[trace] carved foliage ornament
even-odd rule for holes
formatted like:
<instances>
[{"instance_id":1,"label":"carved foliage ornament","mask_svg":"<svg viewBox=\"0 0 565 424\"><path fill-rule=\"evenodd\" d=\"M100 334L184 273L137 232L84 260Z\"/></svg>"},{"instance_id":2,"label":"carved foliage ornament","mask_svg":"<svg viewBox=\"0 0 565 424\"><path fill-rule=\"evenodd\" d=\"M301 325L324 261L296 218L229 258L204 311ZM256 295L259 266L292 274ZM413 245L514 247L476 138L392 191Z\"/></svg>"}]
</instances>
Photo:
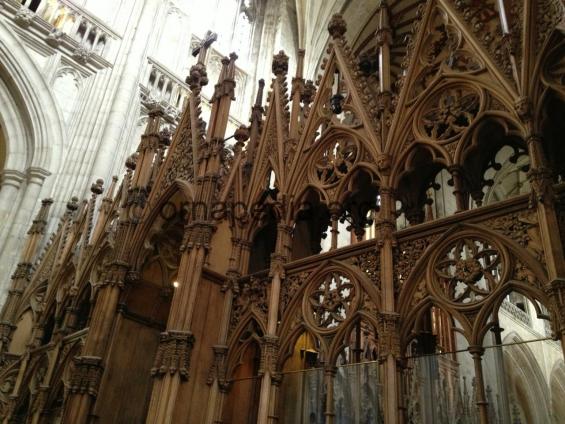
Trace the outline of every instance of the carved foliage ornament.
<instances>
[{"instance_id":1,"label":"carved foliage ornament","mask_svg":"<svg viewBox=\"0 0 565 424\"><path fill-rule=\"evenodd\" d=\"M466 47L460 30L450 22L447 14L439 8L435 8L424 38L423 46L418 57L419 63L422 68L415 79L411 92L412 101L419 97L441 73L448 74L473 74L484 70L484 65L480 59Z\"/></svg>"},{"instance_id":2,"label":"carved foliage ornament","mask_svg":"<svg viewBox=\"0 0 565 424\"><path fill-rule=\"evenodd\" d=\"M442 142L448 142L454 140L465 130L469 127L479 112L481 104L481 97L478 92L466 86L459 86L455 87L443 88L436 93L428 103L424 106L421 118L416 118L419 123L418 131L423 137Z\"/></svg>"}]
</instances>

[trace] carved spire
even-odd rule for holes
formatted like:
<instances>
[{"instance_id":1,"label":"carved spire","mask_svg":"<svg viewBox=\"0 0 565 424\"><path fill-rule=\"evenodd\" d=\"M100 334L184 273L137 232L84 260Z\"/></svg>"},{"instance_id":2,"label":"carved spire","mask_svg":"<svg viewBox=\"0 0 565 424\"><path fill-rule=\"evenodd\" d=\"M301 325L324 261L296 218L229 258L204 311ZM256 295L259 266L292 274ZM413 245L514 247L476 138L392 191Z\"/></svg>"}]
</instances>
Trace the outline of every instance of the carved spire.
<instances>
[{"instance_id":1,"label":"carved spire","mask_svg":"<svg viewBox=\"0 0 565 424\"><path fill-rule=\"evenodd\" d=\"M198 94L203 86L207 85L209 81L207 75L205 63L208 50L213 43L213 42L217 40L217 34L210 31L208 31L204 39L198 47L192 52L193 56L198 55L197 63L190 68L189 76L186 78L186 82L190 87L191 91Z\"/></svg>"},{"instance_id":2,"label":"carved spire","mask_svg":"<svg viewBox=\"0 0 565 424\"><path fill-rule=\"evenodd\" d=\"M292 101L292 108L290 118L290 137L295 140L298 139L301 120L299 119L301 110L300 103L304 86L303 72L305 52L305 49L299 49L296 74L292 81L292 89L291 93Z\"/></svg>"},{"instance_id":3,"label":"carved spire","mask_svg":"<svg viewBox=\"0 0 565 424\"><path fill-rule=\"evenodd\" d=\"M50 207L53 203L53 200L50 198L42 200L41 207L30 228L27 234L29 235L34 234L41 234L41 235L45 234L45 230L47 223L47 219Z\"/></svg>"},{"instance_id":4,"label":"carved spire","mask_svg":"<svg viewBox=\"0 0 565 424\"><path fill-rule=\"evenodd\" d=\"M97 179L91 186L91 192L92 194L88 205L86 229L84 244L86 245L90 244L92 231L97 197L103 193L103 187L104 181L101 179Z\"/></svg>"},{"instance_id":5,"label":"carved spire","mask_svg":"<svg viewBox=\"0 0 565 424\"><path fill-rule=\"evenodd\" d=\"M99 239L103 231L109 216L112 214L112 206L114 202L114 193L118 178L117 176L113 176L112 181L106 193L106 194L102 200L97 221L92 236L93 244Z\"/></svg>"},{"instance_id":6,"label":"carved spire","mask_svg":"<svg viewBox=\"0 0 565 424\"><path fill-rule=\"evenodd\" d=\"M258 83L258 87L256 99L254 106L252 107L250 123L250 140L247 146L246 155L246 167L249 168L253 161L261 133L264 110L262 103L265 81L261 78Z\"/></svg>"}]
</instances>

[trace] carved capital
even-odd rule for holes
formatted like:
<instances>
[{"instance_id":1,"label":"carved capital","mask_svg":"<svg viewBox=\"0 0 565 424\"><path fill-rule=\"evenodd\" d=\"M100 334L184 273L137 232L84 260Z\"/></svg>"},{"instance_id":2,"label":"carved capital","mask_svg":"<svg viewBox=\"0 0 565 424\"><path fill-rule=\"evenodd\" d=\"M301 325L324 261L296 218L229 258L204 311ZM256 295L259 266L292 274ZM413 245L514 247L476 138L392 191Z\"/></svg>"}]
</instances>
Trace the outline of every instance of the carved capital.
<instances>
[{"instance_id":1,"label":"carved capital","mask_svg":"<svg viewBox=\"0 0 565 424\"><path fill-rule=\"evenodd\" d=\"M191 354L195 339L191 332L187 331L172 331L161 332L160 342L154 364L150 375L161 378L166 374L174 375L178 373L183 382L189 379L190 360Z\"/></svg>"},{"instance_id":2,"label":"carved capital","mask_svg":"<svg viewBox=\"0 0 565 424\"><path fill-rule=\"evenodd\" d=\"M97 396L104 368L100 357L90 356L82 356L74 358L74 371L70 380L70 392L78 394L88 394L94 397Z\"/></svg>"},{"instance_id":3,"label":"carved capital","mask_svg":"<svg viewBox=\"0 0 565 424\"><path fill-rule=\"evenodd\" d=\"M554 330L559 331L563 334L565 333L565 279L558 278L551 281L548 285L546 291L549 297L553 307L552 309L555 311L555 315L552 320L557 328Z\"/></svg>"},{"instance_id":4,"label":"carved capital","mask_svg":"<svg viewBox=\"0 0 565 424\"><path fill-rule=\"evenodd\" d=\"M132 270L130 270L126 272L125 277L125 283L127 284L131 284L133 285L139 283L141 280L141 273L138 271Z\"/></svg>"},{"instance_id":5,"label":"carved capital","mask_svg":"<svg viewBox=\"0 0 565 424\"><path fill-rule=\"evenodd\" d=\"M548 205L553 203L554 199L554 195L552 185L553 183L551 170L548 168L541 167L530 169L527 174L531 186L530 207L532 207L538 203Z\"/></svg>"},{"instance_id":6,"label":"carved capital","mask_svg":"<svg viewBox=\"0 0 565 424\"><path fill-rule=\"evenodd\" d=\"M31 263L23 262L20 263L19 262L12 276L12 280L29 280L33 266Z\"/></svg>"},{"instance_id":7,"label":"carved capital","mask_svg":"<svg viewBox=\"0 0 565 424\"><path fill-rule=\"evenodd\" d=\"M183 242L181 246L181 250L190 250L194 248L203 248L207 250L210 248L210 244L213 233L216 227L212 223L206 222L198 222L190 225L186 227L186 229Z\"/></svg>"},{"instance_id":8,"label":"carved capital","mask_svg":"<svg viewBox=\"0 0 565 424\"><path fill-rule=\"evenodd\" d=\"M261 355L259 371L259 375L263 375L268 371L271 375L277 371L277 366L279 355L279 337L270 335L264 335L261 341Z\"/></svg>"},{"instance_id":9,"label":"carved capital","mask_svg":"<svg viewBox=\"0 0 565 424\"><path fill-rule=\"evenodd\" d=\"M112 287L116 286L121 289L124 287L124 283L126 278L126 274L129 267L129 265L127 262L117 261L112 261L109 265L102 283L100 283L100 286L108 286Z\"/></svg>"},{"instance_id":10,"label":"carved capital","mask_svg":"<svg viewBox=\"0 0 565 424\"><path fill-rule=\"evenodd\" d=\"M72 55L73 58L78 62L82 64L86 64L88 62L92 55L92 51L88 49L83 45L79 45L75 50Z\"/></svg>"},{"instance_id":11,"label":"carved capital","mask_svg":"<svg viewBox=\"0 0 565 424\"><path fill-rule=\"evenodd\" d=\"M376 31L375 35L376 37L377 43L379 46L390 45L392 42L392 32L390 28L381 28Z\"/></svg>"},{"instance_id":12,"label":"carved capital","mask_svg":"<svg viewBox=\"0 0 565 424\"><path fill-rule=\"evenodd\" d=\"M380 348L379 355L381 361L384 361L390 355L396 358L399 358L401 353L400 350L399 324L400 318L399 314L391 312L381 312L377 314L379 344Z\"/></svg>"},{"instance_id":13,"label":"carved capital","mask_svg":"<svg viewBox=\"0 0 565 424\"><path fill-rule=\"evenodd\" d=\"M34 12L26 7L22 6L16 13L14 19L17 24L22 27L29 27L33 21L35 14Z\"/></svg>"},{"instance_id":14,"label":"carved capital","mask_svg":"<svg viewBox=\"0 0 565 424\"><path fill-rule=\"evenodd\" d=\"M0 323L0 341L2 344L2 349L3 351L7 351L8 346L11 340L12 332L15 330L16 326L9 322L5 321L1 322Z\"/></svg>"},{"instance_id":15,"label":"carved capital","mask_svg":"<svg viewBox=\"0 0 565 424\"><path fill-rule=\"evenodd\" d=\"M212 385L214 381L217 381L220 392L224 393L228 391L229 386L229 382L227 379L227 357L228 347L224 345L216 345L212 347L214 354L214 361L209 371L207 382L208 385Z\"/></svg>"},{"instance_id":16,"label":"carved capital","mask_svg":"<svg viewBox=\"0 0 565 424\"><path fill-rule=\"evenodd\" d=\"M271 257L271 261L269 275L272 278L277 272L280 278L284 278L285 276L285 272L284 265L286 262L286 257L282 255L278 254L272 254Z\"/></svg>"},{"instance_id":17,"label":"carved capital","mask_svg":"<svg viewBox=\"0 0 565 424\"><path fill-rule=\"evenodd\" d=\"M531 112L532 106L530 100L526 97L520 97L514 104L514 108L519 117L527 121L531 116Z\"/></svg>"},{"instance_id":18,"label":"carved capital","mask_svg":"<svg viewBox=\"0 0 565 424\"><path fill-rule=\"evenodd\" d=\"M46 40L47 44L48 44L53 47L57 47L62 43L62 39L64 35L64 33L60 30L56 28L53 28L49 34L47 35Z\"/></svg>"}]
</instances>

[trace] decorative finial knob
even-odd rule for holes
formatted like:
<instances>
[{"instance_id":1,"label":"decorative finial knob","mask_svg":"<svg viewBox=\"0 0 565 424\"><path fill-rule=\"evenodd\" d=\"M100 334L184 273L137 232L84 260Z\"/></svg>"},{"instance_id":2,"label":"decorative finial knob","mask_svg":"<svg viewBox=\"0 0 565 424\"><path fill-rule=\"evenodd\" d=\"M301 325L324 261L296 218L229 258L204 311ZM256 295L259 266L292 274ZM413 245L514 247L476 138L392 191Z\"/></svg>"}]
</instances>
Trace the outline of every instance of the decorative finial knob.
<instances>
[{"instance_id":1,"label":"decorative finial knob","mask_svg":"<svg viewBox=\"0 0 565 424\"><path fill-rule=\"evenodd\" d=\"M347 27L346 23L341 14L338 13L333 15L328 25L328 30L330 34L333 39L342 38L347 31Z\"/></svg>"},{"instance_id":2,"label":"decorative finial knob","mask_svg":"<svg viewBox=\"0 0 565 424\"><path fill-rule=\"evenodd\" d=\"M272 65L272 72L277 76L283 76L287 74L288 70L288 61L289 59L282 49L277 55L274 55Z\"/></svg>"}]
</instances>

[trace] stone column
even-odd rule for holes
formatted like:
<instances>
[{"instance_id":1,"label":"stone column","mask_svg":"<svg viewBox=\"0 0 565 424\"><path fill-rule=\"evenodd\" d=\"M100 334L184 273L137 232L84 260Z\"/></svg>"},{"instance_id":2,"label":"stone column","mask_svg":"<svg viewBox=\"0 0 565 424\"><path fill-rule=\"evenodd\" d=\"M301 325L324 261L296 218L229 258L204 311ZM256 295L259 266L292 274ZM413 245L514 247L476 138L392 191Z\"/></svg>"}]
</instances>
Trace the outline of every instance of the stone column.
<instances>
[{"instance_id":1,"label":"stone column","mask_svg":"<svg viewBox=\"0 0 565 424\"><path fill-rule=\"evenodd\" d=\"M33 213L36 209L40 199L41 188L45 179L50 173L44 169L38 168L29 168L27 178L27 184L20 204L16 212L13 216L12 226L4 242L0 255L0 303L3 303L5 298L9 276L13 270L14 266L17 262L17 255L21 249L26 229L32 219Z\"/></svg>"},{"instance_id":2,"label":"stone column","mask_svg":"<svg viewBox=\"0 0 565 424\"><path fill-rule=\"evenodd\" d=\"M25 179L25 174L15 170L3 170L0 176L1 180L0 187L0 238L4 239L11 228L11 224L9 218L15 206L18 199L18 196L22 183Z\"/></svg>"}]
</instances>

